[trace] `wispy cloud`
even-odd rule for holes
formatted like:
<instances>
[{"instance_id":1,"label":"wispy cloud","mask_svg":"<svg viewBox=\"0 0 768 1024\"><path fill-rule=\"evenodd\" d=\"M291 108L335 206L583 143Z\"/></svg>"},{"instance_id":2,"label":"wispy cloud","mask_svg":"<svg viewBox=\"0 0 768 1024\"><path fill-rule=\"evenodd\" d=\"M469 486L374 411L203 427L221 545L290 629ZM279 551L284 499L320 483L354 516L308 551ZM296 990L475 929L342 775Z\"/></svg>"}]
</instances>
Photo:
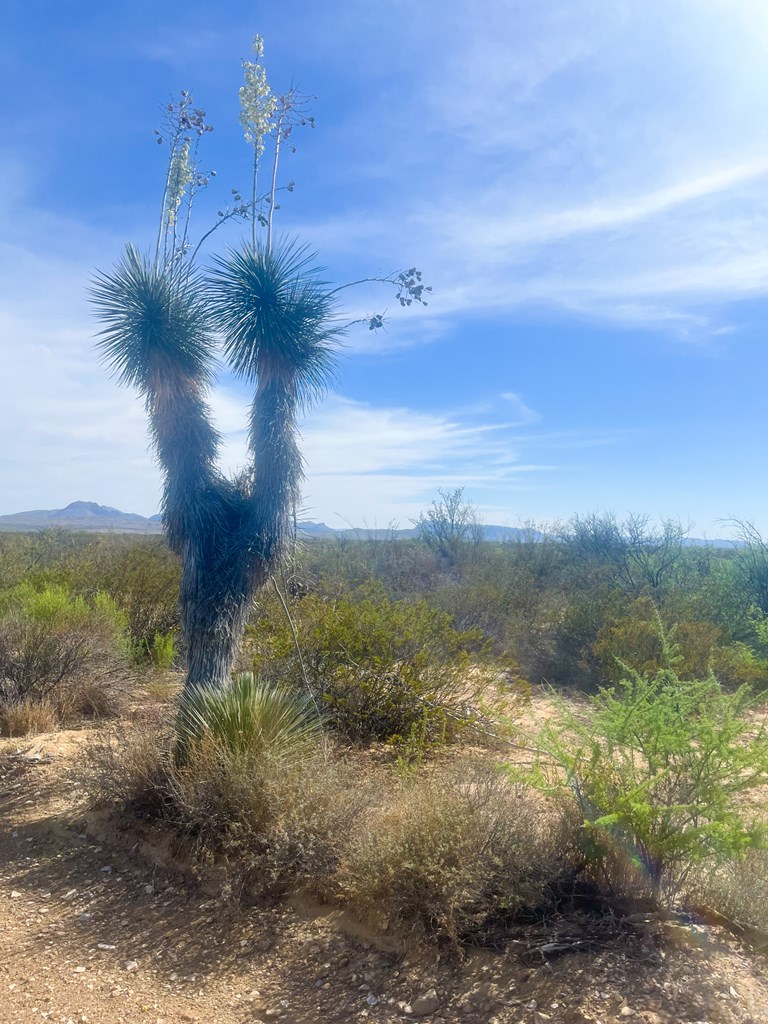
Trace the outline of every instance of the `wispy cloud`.
<instances>
[{"instance_id":1,"label":"wispy cloud","mask_svg":"<svg viewBox=\"0 0 768 1024\"><path fill-rule=\"evenodd\" d=\"M481 20L470 7L428 5L414 11L403 39L405 73L374 120L354 126L356 149L368 138L382 158L374 170L360 161L359 173L381 192L382 164L394 183L407 173L408 189L393 192L390 205L368 229L379 253L412 252L435 286L433 316L499 314L530 304L701 339L728 328L731 303L768 293L768 126L763 97L768 94L768 26L758 4L749 2L737 11L721 0L682 0L673 13L659 0L633 5L607 5L591 0L563 1L544 5L495 4ZM401 117L403 106L427 115L410 121ZM390 39L385 30L379 43L384 51Z\"/></svg>"}]
</instances>

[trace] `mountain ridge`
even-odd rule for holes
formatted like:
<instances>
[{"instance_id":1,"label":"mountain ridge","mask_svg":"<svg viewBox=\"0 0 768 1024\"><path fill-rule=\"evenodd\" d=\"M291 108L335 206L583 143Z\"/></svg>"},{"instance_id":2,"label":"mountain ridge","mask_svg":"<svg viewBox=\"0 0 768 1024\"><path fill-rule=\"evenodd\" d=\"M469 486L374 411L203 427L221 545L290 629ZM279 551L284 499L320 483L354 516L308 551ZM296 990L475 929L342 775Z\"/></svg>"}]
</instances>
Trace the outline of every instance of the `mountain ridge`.
<instances>
[{"instance_id":1,"label":"mountain ridge","mask_svg":"<svg viewBox=\"0 0 768 1024\"><path fill-rule=\"evenodd\" d=\"M61 509L45 510L32 510L0 516L0 532L28 532L56 528L77 532L107 532L133 534L160 535L163 531L161 514L146 517L93 502L77 500ZM409 539L417 535L416 528L373 528L348 526L338 529L321 522L307 520L298 522L299 530L309 539L320 539L334 537L367 540ZM489 524L483 527L485 540L511 542L525 539L546 540L548 534L527 528ZM685 538L684 546L727 548L741 546L740 542L723 539Z\"/></svg>"}]
</instances>

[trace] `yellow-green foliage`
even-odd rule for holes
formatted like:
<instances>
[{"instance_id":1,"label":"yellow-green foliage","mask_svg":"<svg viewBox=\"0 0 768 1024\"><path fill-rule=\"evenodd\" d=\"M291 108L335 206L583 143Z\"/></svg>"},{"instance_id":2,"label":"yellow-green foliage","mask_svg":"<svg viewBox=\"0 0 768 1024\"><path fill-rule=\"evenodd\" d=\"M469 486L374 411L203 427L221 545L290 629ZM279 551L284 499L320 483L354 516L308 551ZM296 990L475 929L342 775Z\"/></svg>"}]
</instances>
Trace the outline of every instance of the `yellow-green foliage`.
<instances>
[{"instance_id":1,"label":"yellow-green foliage","mask_svg":"<svg viewBox=\"0 0 768 1024\"><path fill-rule=\"evenodd\" d=\"M538 739L537 747L547 753L539 765L539 782L573 795L579 804L590 849L598 868L611 868L625 861L631 870L623 874L643 881L655 896L674 896L696 863L724 861L762 843L765 831L758 814L739 798L768 783L768 734L749 720L750 691L745 687L727 694L713 676L700 680L681 680L670 668L646 675L624 666L623 677L615 688L602 690L591 702L589 714L581 718L561 705L561 719L547 726Z\"/></svg>"},{"instance_id":2,"label":"yellow-green foliage","mask_svg":"<svg viewBox=\"0 0 768 1024\"><path fill-rule=\"evenodd\" d=\"M293 603L291 611L296 637L279 603L266 603L247 634L255 671L300 687L309 685L324 713L343 734L358 740L405 738L418 731L437 736L453 731L469 718L468 703L472 688L468 681L471 659L484 657L488 646L480 630L457 631L449 614L437 610L424 601L394 601L372 586L354 598L329 599L312 593Z\"/></svg>"},{"instance_id":3,"label":"yellow-green foliage","mask_svg":"<svg viewBox=\"0 0 768 1024\"><path fill-rule=\"evenodd\" d=\"M70 593L59 585L37 590L29 583L23 583L0 595L0 676L3 700L10 701L55 699L60 702L88 678L109 681L124 667L128 651L125 630L125 618L111 598L98 592L91 600Z\"/></svg>"},{"instance_id":4,"label":"yellow-green foliage","mask_svg":"<svg viewBox=\"0 0 768 1024\"><path fill-rule=\"evenodd\" d=\"M35 565L28 576L38 589L52 584L64 588L74 594L106 593L110 596L126 617L134 658L155 663L155 637L173 635L179 624L178 602L180 579L180 569L178 561L161 538L100 536L83 541L72 540L66 545L63 540L53 561Z\"/></svg>"},{"instance_id":5,"label":"yellow-green foliage","mask_svg":"<svg viewBox=\"0 0 768 1024\"><path fill-rule=\"evenodd\" d=\"M684 679L699 678L708 674L711 661L721 638L721 630L712 622L685 620L675 623L665 633L658 608L649 597L640 597L605 622L591 648L604 680L617 683L623 672L622 662L626 662L642 673L654 673L668 666L669 651L666 644L674 646L674 664L677 674Z\"/></svg>"}]
</instances>

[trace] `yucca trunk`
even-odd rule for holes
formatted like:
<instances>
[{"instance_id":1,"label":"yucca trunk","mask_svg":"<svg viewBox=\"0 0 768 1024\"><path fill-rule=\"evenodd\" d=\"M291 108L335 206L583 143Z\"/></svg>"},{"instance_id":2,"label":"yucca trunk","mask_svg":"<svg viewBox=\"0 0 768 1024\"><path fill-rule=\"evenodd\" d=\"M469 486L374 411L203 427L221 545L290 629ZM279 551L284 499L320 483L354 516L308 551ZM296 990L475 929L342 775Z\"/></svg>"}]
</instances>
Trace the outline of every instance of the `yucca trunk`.
<instances>
[{"instance_id":1,"label":"yucca trunk","mask_svg":"<svg viewBox=\"0 0 768 1024\"><path fill-rule=\"evenodd\" d=\"M301 459L296 442L295 404L290 387L269 378L259 381L251 412L250 448L258 455L252 480L246 480L222 501L211 503L214 508L207 522L199 519L186 525L187 541L182 546L181 623L187 651L186 690L224 685L230 677L254 596L274 571L290 531L291 514L296 500L301 473Z\"/></svg>"},{"instance_id":2,"label":"yucca trunk","mask_svg":"<svg viewBox=\"0 0 768 1024\"><path fill-rule=\"evenodd\" d=\"M193 549L199 546L191 542L182 556L182 576L180 596L181 626L186 648L187 670L185 689L221 686L229 679L237 651L241 642L253 594L245 569L245 553L230 549L223 558L219 556L215 562Z\"/></svg>"}]
</instances>

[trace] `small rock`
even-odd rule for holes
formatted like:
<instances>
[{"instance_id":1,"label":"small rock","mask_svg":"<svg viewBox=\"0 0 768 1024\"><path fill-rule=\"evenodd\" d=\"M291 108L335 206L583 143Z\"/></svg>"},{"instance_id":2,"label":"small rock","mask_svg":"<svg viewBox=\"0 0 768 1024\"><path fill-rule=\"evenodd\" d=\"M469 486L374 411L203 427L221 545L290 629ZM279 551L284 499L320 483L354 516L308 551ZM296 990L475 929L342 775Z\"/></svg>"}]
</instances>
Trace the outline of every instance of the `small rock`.
<instances>
[{"instance_id":1,"label":"small rock","mask_svg":"<svg viewBox=\"0 0 768 1024\"><path fill-rule=\"evenodd\" d=\"M108 866L105 866L101 867L100 872L106 874L111 874L113 870L112 867L107 865Z\"/></svg>"},{"instance_id":2,"label":"small rock","mask_svg":"<svg viewBox=\"0 0 768 1024\"><path fill-rule=\"evenodd\" d=\"M130 960L125 962L124 967L126 971L131 972L138 970L139 965L138 962L134 960Z\"/></svg>"},{"instance_id":3,"label":"small rock","mask_svg":"<svg viewBox=\"0 0 768 1024\"><path fill-rule=\"evenodd\" d=\"M111 951L116 949L116 946L112 944L102 943L98 943L97 946L98 949L104 951Z\"/></svg>"},{"instance_id":4,"label":"small rock","mask_svg":"<svg viewBox=\"0 0 768 1024\"><path fill-rule=\"evenodd\" d=\"M16 899L21 897L22 893L17 891L13 890L12 890L10 894L10 898L12 899Z\"/></svg>"},{"instance_id":5,"label":"small rock","mask_svg":"<svg viewBox=\"0 0 768 1024\"><path fill-rule=\"evenodd\" d=\"M73 973L80 974L82 974L86 972L86 967L82 966L75 967Z\"/></svg>"},{"instance_id":6,"label":"small rock","mask_svg":"<svg viewBox=\"0 0 768 1024\"><path fill-rule=\"evenodd\" d=\"M371 993L366 998L365 1002L370 1006L375 1006L379 1003L379 999Z\"/></svg>"},{"instance_id":7,"label":"small rock","mask_svg":"<svg viewBox=\"0 0 768 1024\"><path fill-rule=\"evenodd\" d=\"M625 1017L629 1017L635 1015L635 1010L628 1006L623 1006L620 1010L620 1016Z\"/></svg>"},{"instance_id":8,"label":"small rock","mask_svg":"<svg viewBox=\"0 0 768 1024\"><path fill-rule=\"evenodd\" d=\"M440 1000L434 988L429 990L415 999L412 1004L412 1012L418 1016L426 1016L434 1013L440 1007Z\"/></svg>"}]
</instances>

